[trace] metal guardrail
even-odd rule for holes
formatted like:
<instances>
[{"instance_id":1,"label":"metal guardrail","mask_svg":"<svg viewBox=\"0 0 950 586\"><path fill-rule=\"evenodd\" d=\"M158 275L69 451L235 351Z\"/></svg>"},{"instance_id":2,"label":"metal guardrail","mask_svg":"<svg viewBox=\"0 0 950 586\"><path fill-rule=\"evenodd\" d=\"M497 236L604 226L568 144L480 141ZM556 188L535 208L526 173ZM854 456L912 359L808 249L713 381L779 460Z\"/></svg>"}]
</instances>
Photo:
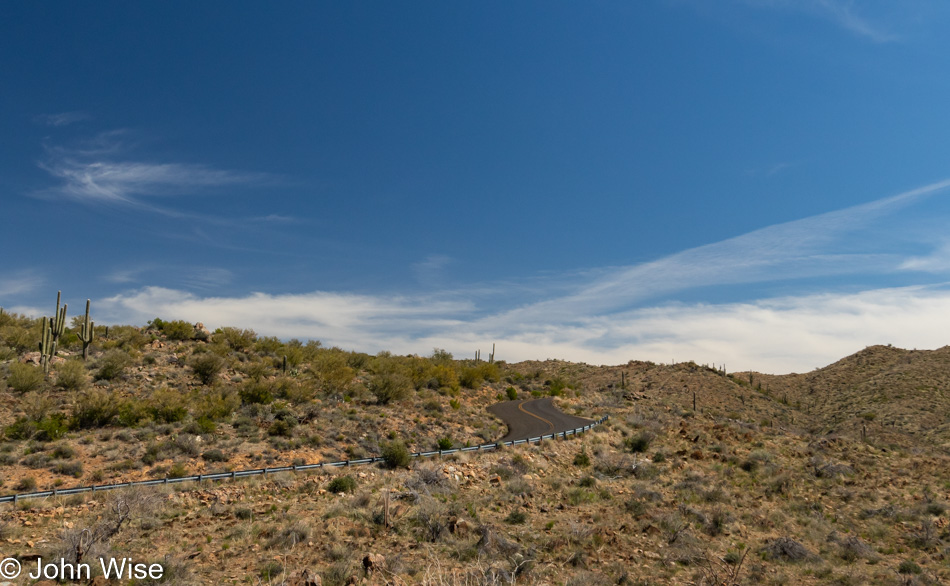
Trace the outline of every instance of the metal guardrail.
<instances>
[{"instance_id":1,"label":"metal guardrail","mask_svg":"<svg viewBox=\"0 0 950 586\"><path fill-rule=\"evenodd\" d=\"M17 494L0 497L0 503L17 503L21 500L104 491L137 486L153 486L210 480L226 480L285 472L297 472L322 468L345 467L375 463L385 460L380 456L367 458L332 462L224 472L170 478L154 479L102 485L85 486ZM446 455L465 452L477 452L494 450L501 446L512 446L540 442L547 439L565 438L585 432L608 420L606 415L590 424L571 430L524 439L451 449L411 453L410 458L421 458Z\"/></svg>"}]
</instances>

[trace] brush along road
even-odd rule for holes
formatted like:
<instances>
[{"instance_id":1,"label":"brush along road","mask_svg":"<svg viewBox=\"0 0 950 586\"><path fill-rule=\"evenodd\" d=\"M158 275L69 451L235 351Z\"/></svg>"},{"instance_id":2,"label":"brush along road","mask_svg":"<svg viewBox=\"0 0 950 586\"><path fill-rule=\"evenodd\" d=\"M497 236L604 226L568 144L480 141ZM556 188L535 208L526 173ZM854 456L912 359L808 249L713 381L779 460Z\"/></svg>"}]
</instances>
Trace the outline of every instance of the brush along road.
<instances>
[{"instance_id":1,"label":"brush along road","mask_svg":"<svg viewBox=\"0 0 950 586\"><path fill-rule=\"evenodd\" d=\"M594 423L592 420L565 414L555 407L552 398L548 397L534 400L501 402L488 407L489 411L504 421L508 427L508 434L499 440L505 442L537 437L570 430Z\"/></svg>"}]
</instances>

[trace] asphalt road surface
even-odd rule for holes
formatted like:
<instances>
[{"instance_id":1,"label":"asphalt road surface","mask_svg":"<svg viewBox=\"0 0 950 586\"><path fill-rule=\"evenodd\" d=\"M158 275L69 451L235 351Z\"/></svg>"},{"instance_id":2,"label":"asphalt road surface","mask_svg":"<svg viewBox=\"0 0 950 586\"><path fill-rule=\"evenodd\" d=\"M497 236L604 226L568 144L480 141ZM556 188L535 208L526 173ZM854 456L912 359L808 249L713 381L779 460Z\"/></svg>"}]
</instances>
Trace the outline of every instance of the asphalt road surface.
<instances>
[{"instance_id":1,"label":"asphalt road surface","mask_svg":"<svg viewBox=\"0 0 950 586\"><path fill-rule=\"evenodd\" d=\"M565 414L555 407L551 397L522 401L521 400L501 402L488 407L489 411L504 421L508 427L508 434L497 441L513 441L571 430L593 423L592 420Z\"/></svg>"}]
</instances>

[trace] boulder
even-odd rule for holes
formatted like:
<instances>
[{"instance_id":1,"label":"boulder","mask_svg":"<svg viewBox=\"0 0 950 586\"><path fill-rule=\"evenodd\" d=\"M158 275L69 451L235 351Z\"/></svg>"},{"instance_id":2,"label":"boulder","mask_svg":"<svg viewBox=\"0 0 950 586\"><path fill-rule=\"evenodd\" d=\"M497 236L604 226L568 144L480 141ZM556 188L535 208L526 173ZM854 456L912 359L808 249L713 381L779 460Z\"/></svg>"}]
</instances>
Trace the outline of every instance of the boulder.
<instances>
[{"instance_id":1,"label":"boulder","mask_svg":"<svg viewBox=\"0 0 950 586\"><path fill-rule=\"evenodd\" d=\"M288 582L288 586L322 586L322 579L319 574L311 573L308 569L304 569L300 574L300 575L292 577Z\"/></svg>"},{"instance_id":2,"label":"boulder","mask_svg":"<svg viewBox=\"0 0 950 586\"><path fill-rule=\"evenodd\" d=\"M385 566L385 557L380 554L370 553L363 558L362 563L364 570L367 574L380 570Z\"/></svg>"},{"instance_id":3,"label":"boulder","mask_svg":"<svg viewBox=\"0 0 950 586\"><path fill-rule=\"evenodd\" d=\"M195 339L201 341L207 341L211 339L212 333L209 329L206 328L202 322L198 322L194 324L195 334Z\"/></svg>"}]
</instances>

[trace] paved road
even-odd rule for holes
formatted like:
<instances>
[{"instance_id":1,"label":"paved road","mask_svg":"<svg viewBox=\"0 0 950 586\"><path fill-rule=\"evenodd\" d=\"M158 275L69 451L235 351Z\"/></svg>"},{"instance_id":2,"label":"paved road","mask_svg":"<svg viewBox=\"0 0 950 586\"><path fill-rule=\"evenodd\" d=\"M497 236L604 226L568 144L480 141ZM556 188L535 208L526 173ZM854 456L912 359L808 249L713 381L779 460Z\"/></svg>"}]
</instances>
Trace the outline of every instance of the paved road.
<instances>
[{"instance_id":1,"label":"paved road","mask_svg":"<svg viewBox=\"0 0 950 586\"><path fill-rule=\"evenodd\" d=\"M555 407L551 397L524 401L508 401L494 404L487 409L506 423L509 429L508 434L497 441L513 441L575 429L593 423L592 420L565 414Z\"/></svg>"}]
</instances>

